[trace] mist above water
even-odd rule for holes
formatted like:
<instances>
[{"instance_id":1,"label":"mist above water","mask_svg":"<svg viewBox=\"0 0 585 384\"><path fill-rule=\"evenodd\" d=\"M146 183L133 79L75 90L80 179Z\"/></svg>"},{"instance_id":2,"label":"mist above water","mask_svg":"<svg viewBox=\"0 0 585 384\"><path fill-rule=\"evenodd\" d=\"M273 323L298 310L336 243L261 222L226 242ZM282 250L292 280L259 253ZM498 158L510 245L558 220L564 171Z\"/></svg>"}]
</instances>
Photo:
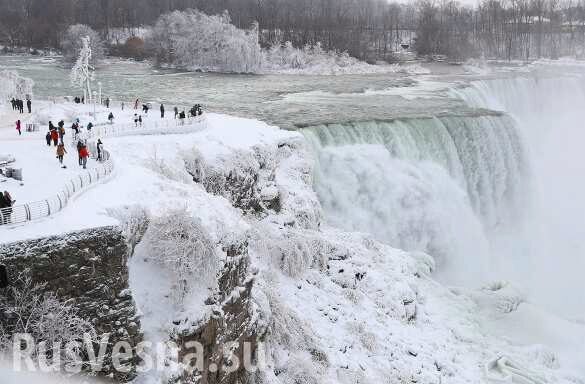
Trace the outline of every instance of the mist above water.
<instances>
[{"instance_id":1,"label":"mist above water","mask_svg":"<svg viewBox=\"0 0 585 384\"><path fill-rule=\"evenodd\" d=\"M438 278L450 284L460 284L477 287L493 279L512 281L524 287L530 299L568 317L582 317L585 312L585 284L581 276L585 268L585 180L583 176L585 169L585 132L581 122L585 121L585 83L581 77L542 76L534 75L473 82L470 86L454 92L470 106L501 111L508 116L449 117L315 126L303 131L317 154L316 188L329 221L333 224L347 229L368 232L395 247L431 253L439 263Z\"/></svg>"}]
</instances>

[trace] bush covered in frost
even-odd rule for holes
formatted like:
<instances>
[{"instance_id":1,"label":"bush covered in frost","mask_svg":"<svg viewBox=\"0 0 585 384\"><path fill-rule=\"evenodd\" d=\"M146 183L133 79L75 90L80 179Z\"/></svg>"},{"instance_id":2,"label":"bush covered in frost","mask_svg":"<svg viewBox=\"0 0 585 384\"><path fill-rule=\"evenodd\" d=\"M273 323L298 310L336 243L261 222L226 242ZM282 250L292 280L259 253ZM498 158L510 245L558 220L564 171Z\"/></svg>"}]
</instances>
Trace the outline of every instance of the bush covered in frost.
<instances>
[{"instance_id":1,"label":"bush covered in frost","mask_svg":"<svg viewBox=\"0 0 585 384\"><path fill-rule=\"evenodd\" d=\"M18 72L10 70L0 71L0 100L4 101L13 98L19 98L24 99L28 96L32 97L32 90L34 85L34 81L28 78L23 77L18 74Z\"/></svg>"},{"instance_id":2,"label":"bush covered in frost","mask_svg":"<svg viewBox=\"0 0 585 384\"><path fill-rule=\"evenodd\" d=\"M97 340L95 329L90 322L80 317L74 307L67 303L61 302L54 293L47 293L43 284L36 284L32 282L28 271L23 271L11 286L0 291L0 353L9 351L13 344L12 337L16 334L29 334L35 342L35 348L32 353L33 357L46 353L48 358L52 351L54 345L64 347L67 343L84 341L87 336L92 342ZM64 348L58 348L64 352L60 359L61 364L76 363L76 358L65 353ZM47 350L43 351L43 345L44 341Z\"/></svg>"},{"instance_id":3,"label":"bush covered in frost","mask_svg":"<svg viewBox=\"0 0 585 384\"><path fill-rule=\"evenodd\" d=\"M186 69L219 72L254 73L259 71L261 64L261 52L258 40L257 25L253 25L250 30L241 30L232 25L228 12L218 15L208 15L199 11L190 9L185 11L176 11L162 15L155 24L148 41L148 46L159 62Z\"/></svg>"},{"instance_id":4,"label":"bush covered in frost","mask_svg":"<svg viewBox=\"0 0 585 384\"><path fill-rule=\"evenodd\" d=\"M174 275L176 288L174 292L176 295L175 299L179 302L194 288L205 288L215 283L215 279L219 266L219 259L216 253L216 247L209 235L199 220L191 215L185 207L171 210L161 216L152 219L145 237L151 253L151 259L168 269Z\"/></svg>"}]
</instances>

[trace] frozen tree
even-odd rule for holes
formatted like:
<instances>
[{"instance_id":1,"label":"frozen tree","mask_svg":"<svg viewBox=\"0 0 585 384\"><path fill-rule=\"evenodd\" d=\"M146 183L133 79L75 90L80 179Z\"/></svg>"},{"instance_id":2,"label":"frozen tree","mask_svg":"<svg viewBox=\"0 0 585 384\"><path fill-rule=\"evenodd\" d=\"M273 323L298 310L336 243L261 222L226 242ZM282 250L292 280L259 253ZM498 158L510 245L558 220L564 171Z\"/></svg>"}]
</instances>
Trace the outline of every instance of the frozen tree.
<instances>
[{"instance_id":1,"label":"frozen tree","mask_svg":"<svg viewBox=\"0 0 585 384\"><path fill-rule=\"evenodd\" d=\"M104 43L100 36L97 32L87 25L81 24L76 24L68 28L61 41L61 48L65 57L70 61L73 62L78 58L84 46L80 37L89 37L90 44L92 55L90 59L90 63L95 66L105 55L105 48Z\"/></svg>"},{"instance_id":2,"label":"frozen tree","mask_svg":"<svg viewBox=\"0 0 585 384\"><path fill-rule=\"evenodd\" d=\"M183 12L177 11L163 15L159 18L152 31L149 41L149 46L160 62L186 69L223 72L252 73L258 72L261 66L261 51L258 39L258 27L255 23L250 30L239 29L232 25L228 12L210 16L196 10L188 10Z\"/></svg>"},{"instance_id":3,"label":"frozen tree","mask_svg":"<svg viewBox=\"0 0 585 384\"><path fill-rule=\"evenodd\" d=\"M14 98L24 99L28 97L32 97L32 90L34 85L34 81L28 78L22 77L15 71L5 70L0 72L0 99L3 100Z\"/></svg>"},{"instance_id":4,"label":"frozen tree","mask_svg":"<svg viewBox=\"0 0 585 384\"><path fill-rule=\"evenodd\" d=\"M0 354L9 350L12 346L12 337L16 334L29 334L35 342L34 356L46 352L42 351L43 341L50 351L57 346L64 352L60 358L62 363L66 364L75 361L74 357L65 354L62 347L67 344L81 341L88 337L93 341L97 340L95 330L90 322L80 317L74 307L59 300L55 294L47 292L43 284L35 284L29 276L29 271L24 271L9 288L0 291Z\"/></svg>"},{"instance_id":5,"label":"frozen tree","mask_svg":"<svg viewBox=\"0 0 585 384\"><path fill-rule=\"evenodd\" d=\"M83 89L85 99L89 102L91 101L91 83L94 79L94 68L90 63L92 56L92 51L90 43L90 36L81 38L82 43L82 47L77 60L71 71L70 78L72 84L78 86Z\"/></svg>"},{"instance_id":6,"label":"frozen tree","mask_svg":"<svg viewBox=\"0 0 585 384\"><path fill-rule=\"evenodd\" d=\"M318 42L312 45L308 44L301 48L297 48L293 46L292 42L288 41L283 44L279 43L275 43L269 48L263 51L263 63L265 71L299 71L321 73L339 73L344 71L344 69L362 67L368 65L352 57L346 52L328 51L323 49L321 43Z\"/></svg>"},{"instance_id":7,"label":"frozen tree","mask_svg":"<svg viewBox=\"0 0 585 384\"><path fill-rule=\"evenodd\" d=\"M219 267L219 262L215 245L199 220L191 216L186 208L172 209L158 218L152 219L145 238L150 249L153 261L166 267L173 275L175 279L176 290L174 292L176 301L181 302L188 293L195 287L204 288L208 287L215 281L215 277Z\"/></svg>"}]
</instances>

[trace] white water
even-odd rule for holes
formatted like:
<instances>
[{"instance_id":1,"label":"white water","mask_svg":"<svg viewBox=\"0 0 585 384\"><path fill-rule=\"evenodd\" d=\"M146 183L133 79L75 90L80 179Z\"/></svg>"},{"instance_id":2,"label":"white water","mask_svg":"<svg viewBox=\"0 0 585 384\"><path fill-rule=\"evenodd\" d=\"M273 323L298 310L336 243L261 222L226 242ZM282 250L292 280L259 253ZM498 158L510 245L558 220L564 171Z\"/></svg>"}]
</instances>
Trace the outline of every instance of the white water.
<instances>
[{"instance_id":1,"label":"white water","mask_svg":"<svg viewBox=\"0 0 585 384\"><path fill-rule=\"evenodd\" d=\"M585 227L585 78L577 76L534 77L474 82L470 88L459 91L460 96L473 106L489 108L508 112L513 117L526 140L532 171L531 197L533 201L526 220L526 231L522 233L513 233L498 245L498 252L507 255L512 262L508 263L508 278L514 277L529 289L533 298L558 313L572 317L585 318Z\"/></svg>"},{"instance_id":2,"label":"white water","mask_svg":"<svg viewBox=\"0 0 585 384\"><path fill-rule=\"evenodd\" d=\"M521 192L526 166L520 138L511 119L500 115L470 117L449 117L321 126L305 130L305 134L317 152L316 188L327 216L332 223L347 229L367 232L392 245L403 249L427 252L435 257L439 265L439 276L450 283L470 285L497 277L499 262L490 250L490 236L519 217L521 202Z\"/></svg>"},{"instance_id":3,"label":"white water","mask_svg":"<svg viewBox=\"0 0 585 384\"><path fill-rule=\"evenodd\" d=\"M317 153L316 188L330 223L346 229L368 232L391 245L410 250L426 251L438 260L438 277L451 284L463 284L476 287L491 279L510 280L525 288L530 299L564 316L583 318L585 313L585 245L585 125L585 82L580 78L528 77L477 82L455 92L471 106L502 111L509 116L449 117L311 127L303 131Z\"/></svg>"}]
</instances>

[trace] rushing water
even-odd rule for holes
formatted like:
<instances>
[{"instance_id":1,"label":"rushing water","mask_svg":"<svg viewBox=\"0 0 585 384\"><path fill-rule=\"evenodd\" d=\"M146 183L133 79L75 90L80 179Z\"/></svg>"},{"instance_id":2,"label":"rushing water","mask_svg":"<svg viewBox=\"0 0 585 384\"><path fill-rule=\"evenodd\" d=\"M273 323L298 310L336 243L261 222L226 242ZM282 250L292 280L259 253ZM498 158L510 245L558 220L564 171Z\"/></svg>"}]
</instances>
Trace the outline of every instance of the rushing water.
<instances>
[{"instance_id":1,"label":"rushing water","mask_svg":"<svg viewBox=\"0 0 585 384\"><path fill-rule=\"evenodd\" d=\"M163 102L169 106L202 103L208 110L261 119L289 129L301 128L313 151L316 162L315 189L319 196L329 223L346 229L368 232L393 246L431 253L439 262L438 276L450 283L476 286L492 279L510 279L526 286L534 298L566 314L581 315L585 309L585 286L580 275L585 268L585 194L583 144L585 137L582 124L585 119L585 86L583 67L567 68L550 66L525 73L487 76L483 79L449 74L438 77L412 77L401 74L325 76L262 76L189 73L155 69L147 64L111 60L97 70L97 78L102 84L103 94L119 102L137 99ZM68 79L68 69L58 59L10 57L0 57L0 68L16 69L36 82L36 97L51 97L76 94Z\"/></svg>"},{"instance_id":2,"label":"rushing water","mask_svg":"<svg viewBox=\"0 0 585 384\"><path fill-rule=\"evenodd\" d=\"M336 76L254 75L234 75L186 72L154 68L148 64L129 61L111 60L99 67L96 72L96 82L102 83L102 94L120 102L133 103L136 98L146 101L162 102L169 106L189 106L199 102L208 110L246 117L253 117L289 129L323 123L375 119L388 119L393 117L420 116L423 104L425 113L432 115L455 109L461 114L473 113L463 102L443 97L428 97L420 104L398 96L396 91L411 89L415 82L410 76L399 74L346 75ZM35 96L41 98L52 98L60 96L80 94L78 90L71 86L69 79L69 69L60 59L12 56L0 56L0 69L14 69L35 81ZM442 88L446 89L447 85L443 83Z\"/></svg>"}]
</instances>

